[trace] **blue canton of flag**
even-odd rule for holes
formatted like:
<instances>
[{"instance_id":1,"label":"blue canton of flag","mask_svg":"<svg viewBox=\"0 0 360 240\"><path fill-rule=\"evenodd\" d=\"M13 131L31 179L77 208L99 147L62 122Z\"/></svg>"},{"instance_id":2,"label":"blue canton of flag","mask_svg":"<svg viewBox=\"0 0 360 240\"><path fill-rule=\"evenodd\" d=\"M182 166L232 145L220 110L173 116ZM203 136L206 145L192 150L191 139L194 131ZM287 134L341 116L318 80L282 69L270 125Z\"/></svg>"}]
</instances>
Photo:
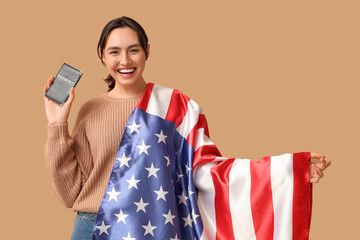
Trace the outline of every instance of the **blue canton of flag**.
<instances>
[{"instance_id":1,"label":"blue canton of flag","mask_svg":"<svg viewBox=\"0 0 360 240\"><path fill-rule=\"evenodd\" d=\"M93 240L117 239L115 240L166 239L172 240L179 239L200 239L203 227L197 203L197 194L194 186L192 173L193 149L188 143L177 131L174 123L154 115L149 114L141 109L136 108L129 119L118 150L115 162L105 194L100 207L93 233Z\"/></svg>"}]
</instances>

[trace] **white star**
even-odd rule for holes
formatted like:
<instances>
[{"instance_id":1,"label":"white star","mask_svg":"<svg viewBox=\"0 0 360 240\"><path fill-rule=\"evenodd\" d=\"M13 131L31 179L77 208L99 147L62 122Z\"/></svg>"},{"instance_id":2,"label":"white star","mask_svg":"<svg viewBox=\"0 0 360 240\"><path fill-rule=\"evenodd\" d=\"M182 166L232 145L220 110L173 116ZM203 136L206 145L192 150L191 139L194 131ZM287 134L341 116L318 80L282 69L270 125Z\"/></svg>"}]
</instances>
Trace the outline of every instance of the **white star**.
<instances>
[{"instance_id":1,"label":"white star","mask_svg":"<svg viewBox=\"0 0 360 240\"><path fill-rule=\"evenodd\" d=\"M132 238L130 235L130 233L128 233L127 237L123 237L124 240L136 240L136 238Z\"/></svg>"},{"instance_id":2,"label":"white star","mask_svg":"<svg viewBox=\"0 0 360 240\"><path fill-rule=\"evenodd\" d=\"M191 191L190 187L188 188L189 196L190 196L196 192Z\"/></svg>"},{"instance_id":3,"label":"white star","mask_svg":"<svg viewBox=\"0 0 360 240\"><path fill-rule=\"evenodd\" d=\"M195 214L194 208L192 211L192 217L195 223L196 224L197 224L196 219L197 218L201 215Z\"/></svg>"},{"instance_id":4,"label":"white star","mask_svg":"<svg viewBox=\"0 0 360 240\"><path fill-rule=\"evenodd\" d=\"M109 201L113 200L112 199L116 201L117 203L117 196L122 192L116 192L114 186L111 192L105 192L109 195L110 195L109 199L107 200Z\"/></svg>"},{"instance_id":5,"label":"white star","mask_svg":"<svg viewBox=\"0 0 360 240\"><path fill-rule=\"evenodd\" d=\"M163 142L166 144L165 139L166 138L168 137L162 133L164 132L161 130L162 131L158 134L154 134L158 137L158 143Z\"/></svg>"},{"instance_id":6,"label":"white star","mask_svg":"<svg viewBox=\"0 0 360 240\"><path fill-rule=\"evenodd\" d=\"M146 213L146 211L145 207L150 204L148 203L144 203L142 197L141 198L139 202L134 202L135 205L137 205L137 209L136 212L140 211L141 210Z\"/></svg>"},{"instance_id":7,"label":"white star","mask_svg":"<svg viewBox=\"0 0 360 240\"><path fill-rule=\"evenodd\" d=\"M136 188L137 189L138 189L137 184L137 183L141 181L142 180L137 180L133 177L135 176L133 174L132 177L130 180L126 180L129 184L128 190L129 189L132 187Z\"/></svg>"},{"instance_id":8,"label":"white star","mask_svg":"<svg viewBox=\"0 0 360 240\"><path fill-rule=\"evenodd\" d=\"M153 176L157 178L157 176L156 172L160 170L160 168L154 168L154 167L153 163L152 163L150 168L144 168L149 172L148 177L149 178L151 176Z\"/></svg>"},{"instance_id":9,"label":"white star","mask_svg":"<svg viewBox=\"0 0 360 240\"><path fill-rule=\"evenodd\" d=\"M123 213L122 209L121 208L119 214L114 214L117 218L118 216L118 220L117 223L122 222L126 224L125 218L129 216L128 215Z\"/></svg>"},{"instance_id":10,"label":"white star","mask_svg":"<svg viewBox=\"0 0 360 240\"><path fill-rule=\"evenodd\" d=\"M156 200L159 200L160 198L164 200L166 203L165 195L169 192L167 191L163 191L163 189L161 185L159 191L153 191L158 195Z\"/></svg>"},{"instance_id":11,"label":"white star","mask_svg":"<svg viewBox=\"0 0 360 240\"><path fill-rule=\"evenodd\" d=\"M149 220L148 225L142 225L142 226L145 230L144 236L150 233L153 237L154 235L153 230L157 228L157 226L152 226L150 221Z\"/></svg>"},{"instance_id":12,"label":"white star","mask_svg":"<svg viewBox=\"0 0 360 240\"><path fill-rule=\"evenodd\" d=\"M167 165L165 166L169 166L170 164L170 160L168 156L164 156L164 157L167 161Z\"/></svg>"},{"instance_id":13,"label":"white star","mask_svg":"<svg viewBox=\"0 0 360 240\"><path fill-rule=\"evenodd\" d=\"M189 174L187 173L193 169L187 165L189 164L186 164L186 174Z\"/></svg>"},{"instance_id":14,"label":"white star","mask_svg":"<svg viewBox=\"0 0 360 240\"><path fill-rule=\"evenodd\" d=\"M139 135L139 130L138 130L141 125L139 125L141 124L137 125L134 120L133 123L131 126L127 126L129 129L130 127L130 133L131 135L134 131L138 133Z\"/></svg>"},{"instance_id":15,"label":"white star","mask_svg":"<svg viewBox=\"0 0 360 240\"><path fill-rule=\"evenodd\" d=\"M182 194L183 195L178 195L180 201L179 204L179 206L182 202L185 206L187 206L186 201L188 198L189 197L185 196L184 190Z\"/></svg>"},{"instance_id":16,"label":"white star","mask_svg":"<svg viewBox=\"0 0 360 240\"><path fill-rule=\"evenodd\" d=\"M175 237L176 238L170 238L170 240L181 240L177 237L177 233Z\"/></svg>"},{"instance_id":17,"label":"white star","mask_svg":"<svg viewBox=\"0 0 360 240\"><path fill-rule=\"evenodd\" d=\"M190 214L191 213L189 213L187 218L183 218L183 219L185 222L184 228L185 227L186 227L188 224L191 228L192 226L193 219L192 221Z\"/></svg>"},{"instance_id":18,"label":"white star","mask_svg":"<svg viewBox=\"0 0 360 240\"><path fill-rule=\"evenodd\" d=\"M144 140L142 141L142 145L137 145L137 146L140 150L139 155L144 152L147 156L148 154L147 149L151 147L151 145L145 145Z\"/></svg>"},{"instance_id":19,"label":"white star","mask_svg":"<svg viewBox=\"0 0 360 240\"><path fill-rule=\"evenodd\" d=\"M102 225L100 226L96 226L96 229L97 227L100 231L99 236L103 233L107 233L105 234L109 235L108 231L106 230L112 226L110 225L105 225L104 221L102 221Z\"/></svg>"},{"instance_id":20,"label":"white star","mask_svg":"<svg viewBox=\"0 0 360 240\"><path fill-rule=\"evenodd\" d=\"M165 224L169 222L173 225L174 225L173 222L173 218L175 218L175 215L172 215L170 210L169 208L168 214L161 214L165 217L165 221L164 225Z\"/></svg>"},{"instance_id":21,"label":"white star","mask_svg":"<svg viewBox=\"0 0 360 240\"><path fill-rule=\"evenodd\" d=\"M177 173L177 177L178 177L177 181L180 181L180 178L183 177L183 174L181 174Z\"/></svg>"},{"instance_id":22,"label":"white star","mask_svg":"<svg viewBox=\"0 0 360 240\"><path fill-rule=\"evenodd\" d=\"M128 162L130 159L131 161L131 158L127 158L125 155L125 153L122 154L124 155L120 158L117 158L117 161L118 159L121 163L120 167L123 167L121 166L126 165L128 167L129 167Z\"/></svg>"}]
</instances>

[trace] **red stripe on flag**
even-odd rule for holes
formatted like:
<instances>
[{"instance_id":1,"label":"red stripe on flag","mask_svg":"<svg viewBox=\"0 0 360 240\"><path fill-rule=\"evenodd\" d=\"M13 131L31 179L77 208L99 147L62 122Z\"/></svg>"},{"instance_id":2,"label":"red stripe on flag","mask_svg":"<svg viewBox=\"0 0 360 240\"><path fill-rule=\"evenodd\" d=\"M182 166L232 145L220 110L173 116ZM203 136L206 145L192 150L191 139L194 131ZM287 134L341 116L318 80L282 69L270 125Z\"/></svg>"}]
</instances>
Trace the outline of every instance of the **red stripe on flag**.
<instances>
[{"instance_id":1,"label":"red stripe on flag","mask_svg":"<svg viewBox=\"0 0 360 240\"><path fill-rule=\"evenodd\" d=\"M199 114L199 120L198 118L197 128L204 128L204 132L206 136L210 138L209 131L208 132L208 127L206 118L204 114Z\"/></svg>"},{"instance_id":2,"label":"red stripe on flag","mask_svg":"<svg viewBox=\"0 0 360 240\"><path fill-rule=\"evenodd\" d=\"M251 185L251 207L254 226L256 237L257 240L273 240L274 224L274 214L272 197L271 180L271 157L265 157L258 161L250 161Z\"/></svg>"},{"instance_id":3,"label":"red stripe on flag","mask_svg":"<svg viewBox=\"0 0 360 240\"><path fill-rule=\"evenodd\" d=\"M187 142L195 149L196 139L196 134L198 129L200 128L204 128L204 134L208 137L209 137L209 133L207 125L207 121L205 115L203 114L199 114L198 122L197 123L190 132L187 138Z\"/></svg>"},{"instance_id":4,"label":"red stripe on flag","mask_svg":"<svg viewBox=\"0 0 360 240\"><path fill-rule=\"evenodd\" d=\"M309 168L310 152L303 152L301 153L293 153L293 164L294 182L293 205L293 240L305 240L309 239L309 234L311 218L312 204L312 185L309 181Z\"/></svg>"},{"instance_id":5,"label":"red stripe on flag","mask_svg":"<svg viewBox=\"0 0 360 240\"><path fill-rule=\"evenodd\" d=\"M229 202L229 174L234 161L234 159L228 159L209 169L213 180L215 192L215 204L216 226L216 239L225 239L227 240L234 239L234 234L232 221Z\"/></svg>"},{"instance_id":6,"label":"red stripe on flag","mask_svg":"<svg viewBox=\"0 0 360 240\"><path fill-rule=\"evenodd\" d=\"M145 111L146 111L149 101L152 92L153 86L154 88L154 83L148 83L141 98L136 107L137 108L139 108Z\"/></svg>"},{"instance_id":7,"label":"red stripe on flag","mask_svg":"<svg viewBox=\"0 0 360 240\"><path fill-rule=\"evenodd\" d=\"M166 115L165 120L168 120L175 123L176 127L177 127L182 123L183 119L186 114L187 110L187 104L190 99L190 98L186 96L177 90L174 90L172 94L167 114Z\"/></svg>"},{"instance_id":8,"label":"red stripe on flag","mask_svg":"<svg viewBox=\"0 0 360 240\"><path fill-rule=\"evenodd\" d=\"M201 147L200 147L195 151L194 156L193 165L193 169L198 165L205 164L214 161L216 157L221 157L221 154L215 145L205 145Z\"/></svg>"}]
</instances>

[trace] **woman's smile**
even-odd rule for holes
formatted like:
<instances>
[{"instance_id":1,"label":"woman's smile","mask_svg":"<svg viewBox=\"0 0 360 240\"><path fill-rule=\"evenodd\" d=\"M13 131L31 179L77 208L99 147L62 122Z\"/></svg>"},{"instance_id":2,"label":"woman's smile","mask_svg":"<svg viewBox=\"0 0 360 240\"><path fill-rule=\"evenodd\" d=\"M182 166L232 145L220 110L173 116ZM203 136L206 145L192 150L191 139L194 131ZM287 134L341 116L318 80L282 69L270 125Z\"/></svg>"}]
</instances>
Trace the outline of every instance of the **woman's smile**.
<instances>
[{"instance_id":1,"label":"woman's smile","mask_svg":"<svg viewBox=\"0 0 360 240\"><path fill-rule=\"evenodd\" d=\"M121 68L116 71L122 76L120 77L126 78L130 78L135 74L136 68L134 67L130 67L132 68Z\"/></svg>"}]
</instances>

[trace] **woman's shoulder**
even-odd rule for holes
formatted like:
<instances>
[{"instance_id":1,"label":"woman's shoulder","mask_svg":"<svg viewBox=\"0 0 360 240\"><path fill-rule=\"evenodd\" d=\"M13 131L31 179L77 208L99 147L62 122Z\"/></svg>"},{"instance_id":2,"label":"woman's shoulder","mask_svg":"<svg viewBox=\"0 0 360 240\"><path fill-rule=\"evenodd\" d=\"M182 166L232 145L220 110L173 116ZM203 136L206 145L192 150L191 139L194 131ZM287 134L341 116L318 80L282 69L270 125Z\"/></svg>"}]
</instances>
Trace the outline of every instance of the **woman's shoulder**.
<instances>
[{"instance_id":1,"label":"woman's shoulder","mask_svg":"<svg viewBox=\"0 0 360 240\"><path fill-rule=\"evenodd\" d=\"M106 99L105 95L107 94L104 94L97 97L92 98L86 101L81 107L78 114L78 118L83 119L88 117L94 113L98 112L106 103Z\"/></svg>"}]
</instances>

